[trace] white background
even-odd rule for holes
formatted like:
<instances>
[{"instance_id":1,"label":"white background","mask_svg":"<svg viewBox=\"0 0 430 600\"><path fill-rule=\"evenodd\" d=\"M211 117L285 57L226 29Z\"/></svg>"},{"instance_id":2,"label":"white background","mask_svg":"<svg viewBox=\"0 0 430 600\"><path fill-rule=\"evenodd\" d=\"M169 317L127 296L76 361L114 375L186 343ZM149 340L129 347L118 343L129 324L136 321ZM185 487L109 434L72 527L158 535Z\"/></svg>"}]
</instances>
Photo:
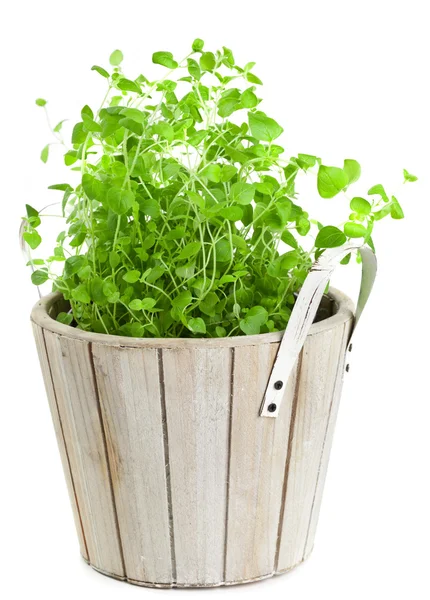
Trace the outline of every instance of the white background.
<instances>
[{"instance_id":1,"label":"white background","mask_svg":"<svg viewBox=\"0 0 430 600\"><path fill-rule=\"evenodd\" d=\"M295 599L430 598L428 578L430 521L429 460L429 387L428 252L430 205L429 151L430 121L428 5L426 1L319 1L246 2L219 0L145 2L98 0L66 2L41 0L9 3L2 8L1 56L1 299L1 503L2 574L0 588L3 598L126 598L173 594L129 586L96 574L81 561L29 322L29 312L37 297L18 249L17 232L25 201L40 208L54 199L47 186L67 179L59 152L46 166L39 161L40 150L50 139L41 110L34 105L35 97L47 97L53 121L76 119L83 104L96 105L103 93L103 79L89 69L94 64L107 65L111 50L122 48L127 72L134 77L141 71L151 77L162 69L151 64L151 53L157 50L171 50L177 56L185 56L194 37L203 37L209 50L225 45L233 49L238 63L257 61L255 71L264 81L264 109L284 126L283 144L291 154L302 152L320 155L325 164L341 165L344 158L356 158L362 165L363 176L355 191L358 196L375 183L382 183L402 201L407 219L380 223L375 235L380 269L374 294L357 334L350 373L346 379L315 549L309 561L289 575L256 584L201 593L255 597L267 593ZM344 199L318 200L313 187L305 187L305 201L320 220L341 222L347 213ZM355 294L359 272L355 265L336 274L335 285ZM419 182L402 187L403 166L420 177ZM181 591L183 598L200 592Z\"/></svg>"}]
</instances>

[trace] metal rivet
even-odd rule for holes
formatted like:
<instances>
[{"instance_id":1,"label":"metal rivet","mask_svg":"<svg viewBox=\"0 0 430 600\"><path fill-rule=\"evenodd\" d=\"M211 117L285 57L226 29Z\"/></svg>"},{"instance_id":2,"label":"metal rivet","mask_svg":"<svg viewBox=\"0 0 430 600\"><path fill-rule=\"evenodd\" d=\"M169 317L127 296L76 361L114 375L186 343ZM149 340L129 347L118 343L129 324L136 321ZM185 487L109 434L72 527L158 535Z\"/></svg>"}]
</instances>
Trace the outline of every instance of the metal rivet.
<instances>
[{"instance_id":1,"label":"metal rivet","mask_svg":"<svg viewBox=\"0 0 430 600\"><path fill-rule=\"evenodd\" d=\"M349 346L348 350L350 351L348 352L351 352L353 347L352 342Z\"/></svg>"},{"instance_id":2,"label":"metal rivet","mask_svg":"<svg viewBox=\"0 0 430 600\"><path fill-rule=\"evenodd\" d=\"M276 381L274 385L274 387L277 391L278 390L282 389L283 385L283 382L281 381Z\"/></svg>"},{"instance_id":3,"label":"metal rivet","mask_svg":"<svg viewBox=\"0 0 430 600\"><path fill-rule=\"evenodd\" d=\"M267 408L268 412L272 413L276 411L277 407L278 406L274 403L271 403Z\"/></svg>"},{"instance_id":4,"label":"metal rivet","mask_svg":"<svg viewBox=\"0 0 430 600\"><path fill-rule=\"evenodd\" d=\"M349 373L350 367L350 366L351 365L347 364L345 369L347 373L348 371Z\"/></svg>"}]
</instances>

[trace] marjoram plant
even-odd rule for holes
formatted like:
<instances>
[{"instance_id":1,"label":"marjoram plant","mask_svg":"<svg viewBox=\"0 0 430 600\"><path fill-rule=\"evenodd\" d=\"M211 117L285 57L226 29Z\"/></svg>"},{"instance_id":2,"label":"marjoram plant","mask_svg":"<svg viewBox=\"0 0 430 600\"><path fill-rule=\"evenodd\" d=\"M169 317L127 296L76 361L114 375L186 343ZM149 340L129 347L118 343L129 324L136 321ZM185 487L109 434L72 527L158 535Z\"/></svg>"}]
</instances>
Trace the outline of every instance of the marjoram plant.
<instances>
[{"instance_id":1,"label":"marjoram plant","mask_svg":"<svg viewBox=\"0 0 430 600\"><path fill-rule=\"evenodd\" d=\"M379 184L370 188L366 196L347 197L349 218L338 227L313 220L299 205L294 182L299 171L315 175L319 196L328 199L346 191L361 176L358 161L346 158L343 167L325 166L317 156L302 154L285 161L283 148L275 143L284 129L261 110L258 90L263 82L253 73L254 63L238 66L230 49L214 52L204 51L204 41L196 39L188 56L178 63L169 51L154 52L152 62L167 69L163 78L150 82L143 74L132 80L125 77L121 67L123 56L118 49L110 56L111 73L99 66L91 67L107 82L104 100L96 111L85 105L63 158L79 180L74 184L56 184L48 188L63 192L62 211L67 228L59 234L52 256L45 259L30 258L33 283L39 285L48 280L70 302L71 312L58 314L58 320L88 331L138 337L215 337L272 332L285 329L297 294L314 260L326 249L343 245L350 238L360 238L374 250L372 234L375 222L389 215L396 220L404 217L399 201ZM43 214L27 204L24 239L33 251L42 242L38 230ZM62 121L51 130L62 145ZM50 144L42 150L41 160L47 162ZM416 181L416 177L404 170L405 181ZM46 111L46 101L40 98L35 102ZM54 272L57 263L64 263L61 274Z\"/></svg>"}]
</instances>

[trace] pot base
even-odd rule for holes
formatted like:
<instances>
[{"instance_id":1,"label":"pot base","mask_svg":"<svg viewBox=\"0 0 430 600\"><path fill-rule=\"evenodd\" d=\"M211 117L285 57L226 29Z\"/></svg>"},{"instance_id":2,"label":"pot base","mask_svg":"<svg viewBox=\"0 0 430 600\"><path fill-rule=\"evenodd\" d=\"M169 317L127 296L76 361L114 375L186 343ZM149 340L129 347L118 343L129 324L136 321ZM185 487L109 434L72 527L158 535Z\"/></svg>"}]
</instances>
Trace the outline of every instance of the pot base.
<instances>
[{"instance_id":1,"label":"pot base","mask_svg":"<svg viewBox=\"0 0 430 600\"><path fill-rule=\"evenodd\" d=\"M103 575L132 585L157 589L180 589L217 588L217 587L241 585L262 581L279 575L285 575L295 569L306 561L310 554L310 552L304 559L295 565L288 569L274 572L250 579L227 582L223 582L212 584L182 584L174 583L170 584L166 583L147 582L136 580L111 573L92 565L86 558L81 555L86 564L99 573Z\"/></svg>"}]
</instances>

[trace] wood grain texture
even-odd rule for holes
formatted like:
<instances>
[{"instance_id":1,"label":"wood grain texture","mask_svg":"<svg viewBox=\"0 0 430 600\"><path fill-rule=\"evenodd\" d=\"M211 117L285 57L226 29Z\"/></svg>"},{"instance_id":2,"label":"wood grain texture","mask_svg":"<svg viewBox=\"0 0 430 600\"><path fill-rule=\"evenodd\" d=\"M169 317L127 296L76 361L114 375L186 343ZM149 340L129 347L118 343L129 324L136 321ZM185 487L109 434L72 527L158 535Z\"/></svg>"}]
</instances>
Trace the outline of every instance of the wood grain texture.
<instances>
[{"instance_id":1,"label":"wood grain texture","mask_svg":"<svg viewBox=\"0 0 430 600\"><path fill-rule=\"evenodd\" d=\"M235 349L231 435L231 446L227 535L227 548L225 572L225 582L251 579L273 573L274 568L278 530L278 517L281 505L292 401L294 396L296 373L295 368L284 391L284 405L278 419L259 418L260 405L276 355L278 344L265 344L258 346L243 347Z\"/></svg>"},{"instance_id":2,"label":"wood grain texture","mask_svg":"<svg viewBox=\"0 0 430 600\"><path fill-rule=\"evenodd\" d=\"M80 513L67 450L65 442L63 427L58 409L56 396L52 381L51 370L45 344L44 332L41 328L33 323L33 332L35 340L48 400L61 459L65 478L73 513L74 520L79 542L81 555L88 561L89 557L82 525Z\"/></svg>"},{"instance_id":3,"label":"wood grain texture","mask_svg":"<svg viewBox=\"0 0 430 600\"><path fill-rule=\"evenodd\" d=\"M90 563L112 574L124 577L124 570L110 479L110 474L107 460L103 427L101 421L98 399L88 343L66 338L45 330L45 337L53 381L74 483L89 555Z\"/></svg>"},{"instance_id":4,"label":"wood grain texture","mask_svg":"<svg viewBox=\"0 0 430 600\"><path fill-rule=\"evenodd\" d=\"M317 481L315 494L305 548L304 559L308 557L313 548L324 488L332 445L334 436L334 432L339 408L345 368L345 361L347 358L345 350L349 344L353 323L352 319L345 323L341 343L340 352L333 395L329 413Z\"/></svg>"},{"instance_id":5,"label":"wood grain texture","mask_svg":"<svg viewBox=\"0 0 430 600\"><path fill-rule=\"evenodd\" d=\"M213 340L137 340L82 332L54 321L58 295L38 303L33 319L43 372L80 538L82 554L97 571L148 587L207 587L256 581L291 569L308 555L313 543L341 389L344 366L344 355L353 317L350 302L335 294L339 309L337 314L313 325L283 392L281 410L276 420L259 417L259 410L279 345L279 339L270 334Z\"/></svg>"},{"instance_id":6,"label":"wood grain texture","mask_svg":"<svg viewBox=\"0 0 430 600\"><path fill-rule=\"evenodd\" d=\"M94 344L92 349L106 436L108 452L127 577L132 580L170 584L173 580L167 487L166 482L166 459L164 451L162 412L157 349L130 349Z\"/></svg>"},{"instance_id":7,"label":"wood grain texture","mask_svg":"<svg viewBox=\"0 0 430 600\"><path fill-rule=\"evenodd\" d=\"M162 362L168 436L170 475L177 581L177 585L220 585L224 576L225 527L227 495L227 486L229 419L231 388L232 351L227 348L200 349L162 350Z\"/></svg>"},{"instance_id":8,"label":"wood grain texture","mask_svg":"<svg viewBox=\"0 0 430 600\"><path fill-rule=\"evenodd\" d=\"M291 435L290 454L288 458L285 503L280 530L280 544L278 562L275 569L279 572L290 569L301 562L304 557L309 528L313 507L330 410L339 374L338 365L344 354L344 325L332 329L307 338L303 349L297 398L297 407Z\"/></svg>"}]
</instances>

